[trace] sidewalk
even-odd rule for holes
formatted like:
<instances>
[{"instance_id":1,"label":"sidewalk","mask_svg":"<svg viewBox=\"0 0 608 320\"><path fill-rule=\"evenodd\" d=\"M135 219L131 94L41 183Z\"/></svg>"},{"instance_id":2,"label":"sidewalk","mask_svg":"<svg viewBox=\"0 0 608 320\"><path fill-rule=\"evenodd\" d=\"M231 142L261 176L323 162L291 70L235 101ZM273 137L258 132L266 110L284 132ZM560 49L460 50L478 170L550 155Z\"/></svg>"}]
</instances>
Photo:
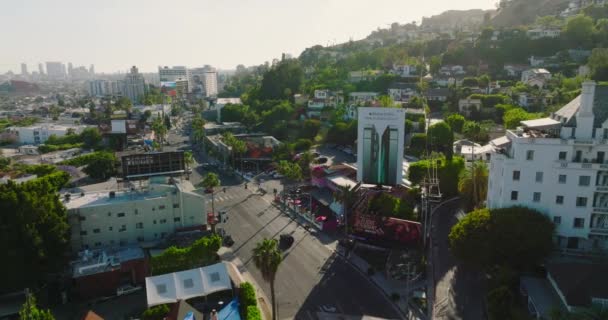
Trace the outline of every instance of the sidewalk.
<instances>
[{"instance_id":1,"label":"sidewalk","mask_svg":"<svg viewBox=\"0 0 608 320\"><path fill-rule=\"evenodd\" d=\"M256 290L256 294L258 299L258 304L261 311L263 320L267 320L272 318L271 311L270 300L266 296L261 288L257 282L249 272L240 259L234 255L231 249L222 246L218 252L221 261L227 262L231 264L235 269L236 267L236 272L230 272L230 268L228 273L234 274L238 273L241 275L235 278L251 283ZM236 286L241 285L235 283Z\"/></svg>"},{"instance_id":2,"label":"sidewalk","mask_svg":"<svg viewBox=\"0 0 608 320\"><path fill-rule=\"evenodd\" d=\"M426 279L417 280L412 282L409 287L409 293L403 281L395 281L388 279L380 272L376 272L370 277L367 272L370 266L367 262L355 254L351 252L345 259L380 289L386 296L399 310L405 319L427 319L423 312L411 304L407 307L405 297L410 296L415 289L426 288L427 283ZM391 296L394 293L398 293L400 297L398 301L394 301ZM337 251L340 255L345 256L345 250L341 247Z\"/></svg>"}]
</instances>

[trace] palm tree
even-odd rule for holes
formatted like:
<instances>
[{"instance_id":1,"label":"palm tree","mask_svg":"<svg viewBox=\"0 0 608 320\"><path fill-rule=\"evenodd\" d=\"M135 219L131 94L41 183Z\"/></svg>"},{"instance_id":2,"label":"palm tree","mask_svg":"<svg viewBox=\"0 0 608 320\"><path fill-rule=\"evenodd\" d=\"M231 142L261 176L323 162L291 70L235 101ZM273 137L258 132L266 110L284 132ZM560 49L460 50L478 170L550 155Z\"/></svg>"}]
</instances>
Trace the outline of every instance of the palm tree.
<instances>
[{"instance_id":1,"label":"palm tree","mask_svg":"<svg viewBox=\"0 0 608 320\"><path fill-rule=\"evenodd\" d=\"M235 140L232 146L232 149L234 153L239 155L240 160L241 164L241 173L243 170L243 156L244 154L247 150L247 146L245 142L241 140Z\"/></svg>"},{"instance_id":2,"label":"palm tree","mask_svg":"<svg viewBox=\"0 0 608 320\"><path fill-rule=\"evenodd\" d=\"M153 122L152 124L152 128L156 136L156 139L161 146L162 146L163 141L165 136L167 132L167 128L165 124L161 118L160 117L156 117Z\"/></svg>"},{"instance_id":3,"label":"palm tree","mask_svg":"<svg viewBox=\"0 0 608 320\"><path fill-rule=\"evenodd\" d=\"M192 169L191 168L192 164L194 164L194 159L192 151L189 150L184 152L184 162L188 169ZM187 170L189 171L191 170Z\"/></svg>"},{"instance_id":4,"label":"palm tree","mask_svg":"<svg viewBox=\"0 0 608 320\"><path fill-rule=\"evenodd\" d=\"M271 293L272 320L277 320L277 310L274 285L277 271L282 260L282 256L278 246L278 241L275 239L265 239L257 243L255 248L252 251L254 264L260 271L264 280L269 282Z\"/></svg>"},{"instance_id":5,"label":"palm tree","mask_svg":"<svg viewBox=\"0 0 608 320\"><path fill-rule=\"evenodd\" d=\"M485 163L480 161L477 161L472 164L470 169L462 171L458 186L459 192L464 195L467 200L470 209L479 207L486 199L488 188L488 169Z\"/></svg>"},{"instance_id":6,"label":"palm tree","mask_svg":"<svg viewBox=\"0 0 608 320\"><path fill-rule=\"evenodd\" d=\"M212 199L212 212L215 216L214 201L214 188L220 185L221 183L219 178L217 174L212 172L208 172L205 176L201 183L206 189L211 191Z\"/></svg>"},{"instance_id":7,"label":"palm tree","mask_svg":"<svg viewBox=\"0 0 608 320\"><path fill-rule=\"evenodd\" d=\"M338 186L338 190L334 193L334 197L336 201L342 204L344 224L345 226L345 234L348 238L348 210L350 206L352 206L358 195L358 190L361 184L360 182L353 187L345 186Z\"/></svg>"}]
</instances>

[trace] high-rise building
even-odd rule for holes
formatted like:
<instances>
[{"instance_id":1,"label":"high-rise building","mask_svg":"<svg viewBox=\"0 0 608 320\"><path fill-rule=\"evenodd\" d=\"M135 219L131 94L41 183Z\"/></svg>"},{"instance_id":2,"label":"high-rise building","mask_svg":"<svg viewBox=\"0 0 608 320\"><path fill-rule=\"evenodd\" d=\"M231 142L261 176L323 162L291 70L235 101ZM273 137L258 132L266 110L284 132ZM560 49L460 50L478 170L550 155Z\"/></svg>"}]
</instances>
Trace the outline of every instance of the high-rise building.
<instances>
[{"instance_id":1,"label":"high-rise building","mask_svg":"<svg viewBox=\"0 0 608 320\"><path fill-rule=\"evenodd\" d=\"M27 65L25 63L21 63L21 75L25 76L28 75Z\"/></svg>"},{"instance_id":2,"label":"high-rise building","mask_svg":"<svg viewBox=\"0 0 608 320\"><path fill-rule=\"evenodd\" d=\"M39 63L38 66L39 73L41 76L45 74L44 69L44 67L42 63Z\"/></svg>"},{"instance_id":3,"label":"high-rise building","mask_svg":"<svg viewBox=\"0 0 608 320\"><path fill-rule=\"evenodd\" d=\"M582 84L582 94L548 117L534 120L521 121L521 127L506 131L506 136L497 139L495 150L490 156L490 164L487 203L487 208L498 208L514 206L524 206L536 209L548 216L556 226L556 238L559 249L580 250L608 249L608 143L608 109L605 104L605 98L608 93L608 86L589 81Z\"/></svg>"},{"instance_id":4,"label":"high-rise building","mask_svg":"<svg viewBox=\"0 0 608 320\"><path fill-rule=\"evenodd\" d=\"M124 87L123 81L103 80L92 80L88 82L88 91L91 96L95 96L99 97L106 96L119 95L123 94L123 85Z\"/></svg>"},{"instance_id":5,"label":"high-rise building","mask_svg":"<svg viewBox=\"0 0 608 320\"><path fill-rule=\"evenodd\" d=\"M166 66L164 67L159 67L159 74L160 82L174 82L178 80L182 80L184 79L188 81L188 90L191 90L192 86L192 78L189 70L184 66L175 66L171 68Z\"/></svg>"},{"instance_id":6,"label":"high-rise building","mask_svg":"<svg viewBox=\"0 0 608 320\"><path fill-rule=\"evenodd\" d=\"M217 72L212 66L207 65L202 68L194 68L189 70L191 78L192 88L190 91L208 97L217 96L218 91L218 87Z\"/></svg>"},{"instance_id":7,"label":"high-rise building","mask_svg":"<svg viewBox=\"0 0 608 320\"><path fill-rule=\"evenodd\" d=\"M63 63L59 62L46 62L46 66L47 74L49 78L58 80L63 79L65 79L66 75L65 65Z\"/></svg>"},{"instance_id":8,"label":"high-rise building","mask_svg":"<svg viewBox=\"0 0 608 320\"><path fill-rule=\"evenodd\" d=\"M68 65L68 69L67 69L69 77L70 76L72 76L73 72L73 66L71 62L69 62Z\"/></svg>"},{"instance_id":9,"label":"high-rise building","mask_svg":"<svg viewBox=\"0 0 608 320\"><path fill-rule=\"evenodd\" d=\"M95 74L95 69L94 64L91 64L89 68L89 72L91 76L94 76Z\"/></svg>"},{"instance_id":10,"label":"high-rise building","mask_svg":"<svg viewBox=\"0 0 608 320\"><path fill-rule=\"evenodd\" d=\"M143 96L145 95L146 89L145 81L142 74L139 73L137 67L133 66L130 71L126 76L124 82L124 87L123 94L128 98L134 103L138 103Z\"/></svg>"},{"instance_id":11,"label":"high-rise building","mask_svg":"<svg viewBox=\"0 0 608 320\"><path fill-rule=\"evenodd\" d=\"M206 97L213 97L217 96L218 92L217 73L215 70L211 70L213 71L209 71L205 72L204 82L205 92Z\"/></svg>"}]
</instances>

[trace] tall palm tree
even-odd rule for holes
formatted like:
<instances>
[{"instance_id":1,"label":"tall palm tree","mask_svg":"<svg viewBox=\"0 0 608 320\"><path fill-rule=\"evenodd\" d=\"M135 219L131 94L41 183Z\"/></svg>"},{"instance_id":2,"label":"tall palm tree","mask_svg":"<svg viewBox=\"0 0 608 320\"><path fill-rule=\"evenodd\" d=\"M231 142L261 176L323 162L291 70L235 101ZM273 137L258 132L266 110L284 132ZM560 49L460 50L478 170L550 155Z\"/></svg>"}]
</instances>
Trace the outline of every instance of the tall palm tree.
<instances>
[{"instance_id":1,"label":"tall palm tree","mask_svg":"<svg viewBox=\"0 0 608 320\"><path fill-rule=\"evenodd\" d=\"M334 197L336 201L342 204L343 216L345 228L345 234L348 238L348 211L350 207L358 197L358 190L361 184L360 182L351 187L347 186L338 186L338 190L334 193Z\"/></svg>"},{"instance_id":2,"label":"tall palm tree","mask_svg":"<svg viewBox=\"0 0 608 320\"><path fill-rule=\"evenodd\" d=\"M470 209L478 207L484 202L487 196L488 186L488 170L487 166L484 162L478 161L473 163L469 169L463 171L461 174L458 186L459 192L464 195L467 200Z\"/></svg>"},{"instance_id":3,"label":"tall palm tree","mask_svg":"<svg viewBox=\"0 0 608 320\"><path fill-rule=\"evenodd\" d=\"M220 185L221 183L219 178L217 174L212 172L208 172L203 179L201 183L205 188L206 190L210 190L211 191L212 199L212 212L215 216L214 201L214 197L215 195L214 188Z\"/></svg>"},{"instance_id":4,"label":"tall palm tree","mask_svg":"<svg viewBox=\"0 0 608 320\"><path fill-rule=\"evenodd\" d=\"M278 246L278 241L275 239L265 239L257 243L255 248L252 251L254 264L260 271L265 281L269 282L271 293L272 316L272 320L277 320L277 309L274 284L278 268L282 260L282 256Z\"/></svg>"}]
</instances>

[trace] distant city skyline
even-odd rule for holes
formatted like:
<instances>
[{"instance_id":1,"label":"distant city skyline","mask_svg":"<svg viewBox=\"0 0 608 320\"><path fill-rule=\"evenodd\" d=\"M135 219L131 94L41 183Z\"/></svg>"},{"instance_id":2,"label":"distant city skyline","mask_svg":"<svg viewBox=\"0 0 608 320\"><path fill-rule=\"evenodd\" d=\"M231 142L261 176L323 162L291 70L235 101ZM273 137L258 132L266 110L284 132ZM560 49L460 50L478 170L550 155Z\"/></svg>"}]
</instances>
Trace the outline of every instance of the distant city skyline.
<instances>
[{"instance_id":1,"label":"distant city skyline","mask_svg":"<svg viewBox=\"0 0 608 320\"><path fill-rule=\"evenodd\" d=\"M190 67L201 67L206 64L222 69L234 69L239 63L247 66L261 64L288 53L296 57L307 47L337 43L364 38L379 27L384 29L394 22L402 24L414 21L420 22L423 16L435 15L447 10L493 9L497 0L431 0L422 2L410 0L377 0L372 2L361 0L266 0L262 1L230 0L215 2L208 0L184 0L173 3L157 0L118 0L94 1L60 0L56 1L34 0L24 0L5 5L0 14L0 29L9 31L3 33L3 48L0 52L0 74L10 70L16 74L21 72L21 63L26 63L30 72L36 70L39 63L58 61L76 66L87 66L94 64L97 72L112 73L120 71L126 73L134 64L143 72L157 72L157 66L184 65Z\"/></svg>"}]
</instances>

